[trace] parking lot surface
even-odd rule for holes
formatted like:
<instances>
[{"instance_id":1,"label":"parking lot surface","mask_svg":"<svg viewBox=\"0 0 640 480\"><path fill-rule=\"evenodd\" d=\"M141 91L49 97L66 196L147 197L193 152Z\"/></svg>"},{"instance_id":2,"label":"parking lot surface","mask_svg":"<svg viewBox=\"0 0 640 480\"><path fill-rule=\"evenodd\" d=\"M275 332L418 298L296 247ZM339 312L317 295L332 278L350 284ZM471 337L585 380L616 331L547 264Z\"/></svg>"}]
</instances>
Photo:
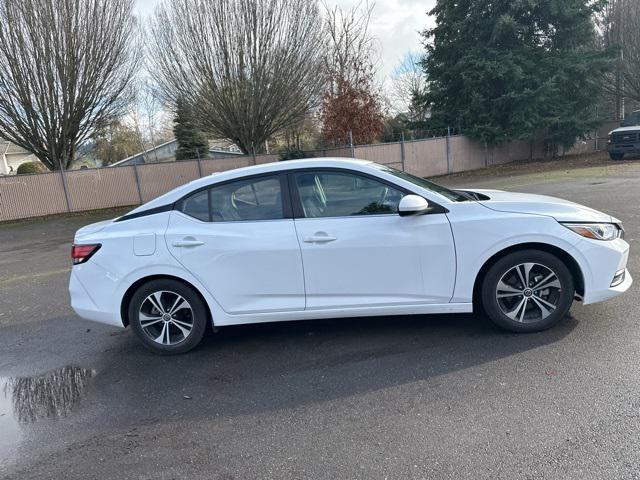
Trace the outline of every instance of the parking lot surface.
<instances>
[{"instance_id":1,"label":"parking lot surface","mask_svg":"<svg viewBox=\"0 0 640 480\"><path fill-rule=\"evenodd\" d=\"M492 188L555 195L594 207L622 219L632 248L629 269L637 281L625 295L608 302L584 307L577 302L562 325L543 333L518 335L502 332L478 315L451 315L344 319L229 327L208 335L203 345L190 354L168 358L155 356L141 347L130 331L82 321L68 307L69 250L74 231L80 226L119 214L114 212L20 222L0 226L0 479L111 479L134 478L163 479L448 479L640 479L640 252L636 244L640 229L640 162L600 163L594 166L554 164L519 171L517 167L439 179L442 183L463 187Z\"/></svg>"}]
</instances>

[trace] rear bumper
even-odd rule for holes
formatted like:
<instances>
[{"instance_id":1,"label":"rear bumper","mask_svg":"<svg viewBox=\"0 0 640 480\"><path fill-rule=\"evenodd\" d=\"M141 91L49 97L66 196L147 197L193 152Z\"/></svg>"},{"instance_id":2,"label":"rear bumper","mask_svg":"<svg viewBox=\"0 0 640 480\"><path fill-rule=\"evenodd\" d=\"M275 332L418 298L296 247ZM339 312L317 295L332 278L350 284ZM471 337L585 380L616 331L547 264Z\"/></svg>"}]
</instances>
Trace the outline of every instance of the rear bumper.
<instances>
[{"instance_id":1,"label":"rear bumper","mask_svg":"<svg viewBox=\"0 0 640 480\"><path fill-rule=\"evenodd\" d=\"M101 323L119 327L124 327L119 314L101 309L92 298L83 284L77 268L73 267L71 273L69 287L71 306L78 316L85 319Z\"/></svg>"}]
</instances>

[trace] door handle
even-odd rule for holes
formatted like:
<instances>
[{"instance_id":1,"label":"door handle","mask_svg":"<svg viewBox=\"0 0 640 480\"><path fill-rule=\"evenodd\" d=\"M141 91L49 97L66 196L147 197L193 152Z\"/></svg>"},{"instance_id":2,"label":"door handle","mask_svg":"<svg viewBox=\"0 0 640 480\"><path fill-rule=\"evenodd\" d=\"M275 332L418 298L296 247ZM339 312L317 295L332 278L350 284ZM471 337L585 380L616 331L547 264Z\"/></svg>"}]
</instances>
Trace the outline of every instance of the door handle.
<instances>
[{"instance_id":1,"label":"door handle","mask_svg":"<svg viewBox=\"0 0 640 480\"><path fill-rule=\"evenodd\" d=\"M304 243L326 243L331 242L337 240L337 238L329 235L323 232L318 232L313 235L304 237L303 238Z\"/></svg>"},{"instance_id":2,"label":"door handle","mask_svg":"<svg viewBox=\"0 0 640 480\"><path fill-rule=\"evenodd\" d=\"M177 241L173 242L172 245L174 247L179 247L177 248L186 247L195 247L204 245L204 242L196 240L190 240L184 239L186 240Z\"/></svg>"}]
</instances>

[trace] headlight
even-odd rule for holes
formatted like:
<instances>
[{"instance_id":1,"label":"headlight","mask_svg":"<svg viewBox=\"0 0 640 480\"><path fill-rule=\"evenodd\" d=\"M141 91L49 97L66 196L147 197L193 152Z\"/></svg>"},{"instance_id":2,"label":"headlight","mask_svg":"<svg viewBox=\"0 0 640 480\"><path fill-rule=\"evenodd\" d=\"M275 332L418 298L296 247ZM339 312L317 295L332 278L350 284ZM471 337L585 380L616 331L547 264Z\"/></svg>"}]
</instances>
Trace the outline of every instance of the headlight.
<instances>
[{"instance_id":1,"label":"headlight","mask_svg":"<svg viewBox=\"0 0 640 480\"><path fill-rule=\"evenodd\" d=\"M617 224L607 223L563 223L564 226L584 237L597 240L610 241L621 237L623 231Z\"/></svg>"}]
</instances>

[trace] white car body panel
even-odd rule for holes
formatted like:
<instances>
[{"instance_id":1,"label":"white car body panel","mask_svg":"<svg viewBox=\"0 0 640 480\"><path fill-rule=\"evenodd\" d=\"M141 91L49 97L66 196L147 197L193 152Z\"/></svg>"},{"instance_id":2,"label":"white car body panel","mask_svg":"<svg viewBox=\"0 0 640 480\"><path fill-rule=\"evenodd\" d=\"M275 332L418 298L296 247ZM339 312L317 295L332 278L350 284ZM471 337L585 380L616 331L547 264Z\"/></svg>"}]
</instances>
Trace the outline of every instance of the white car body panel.
<instances>
[{"instance_id":1,"label":"white car body panel","mask_svg":"<svg viewBox=\"0 0 640 480\"><path fill-rule=\"evenodd\" d=\"M449 223L444 215L430 215L403 218L395 214L354 217L296 219L295 223L304 263L307 309L421 304L425 303L446 304L452 298L455 281L455 248ZM324 243L310 242L310 238L323 235L337 239Z\"/></svg>"},{"instance_id":2,"label":"white car body panel","mask_svg":"<svg viewBox=\"0 0 640 480\"><path fill-rule=\"evenodd\" d=\"M494 210L505 212L532 214L551 216L559 222L574 221L579 218L584 222L602 222L607 223L612 222L612 217L609 215L579 204L565 200L549 196L533 194L508 192L496 190L481 190L475 189L474 191L491 197L491 200L480 200L480 203Z\"/></svg>"},{"instance_id":3,"label":"white car body panel","mask_svg":"<svg viewBox=\"0 0 640 480\"><path fill-rule=\"evenodd\" d=\"M135 283L153 276L172 276L188 282L203 296L216 326L277 321L381 315L472 312L474 285L482 266L501 251L522 244L537 244L560 249L576 261L584 281L584 304L615 297L628 289L633 279L627 274L623 284L610 288L615 273L626 268L629 246L622 238L608 242L585 239L557 222L617 222L608 215L574 203L550 197L478 189L491 200L456 202L384 171L369 162L338 159L313 159L268 164L219 173L189 183L129 212L144 215L124 221L108 221L83 227L75 234L75 244L101 243L101 249L87 262L73 267L69 286L72 307L81 317L120 327L124 326L121 310L126 294ZM346 169L382 178L446 208L449 212L410 217L382 215L328 218L303 218L246 222L202 222L180 212L169 209L145 216L143 212L172 204L198 188L249 175L309 167ZM193 249L172 247L189 236L204 244ZM320 233L335 237L335 242L308 242L304 239Z\"/></svg>"},{"instance_id":4,"label":"white car body panel","mask_svg":"<svg viewBox=\"0 0 640 480\"><path fill-rule=\"evenodd\" d=\"M275 311L303 311L305 307L305 291L301 255L293 219L246 222L232 222L210 223L197 220L174 210L170 214L169 225L165 235L167 247L177 260L204 285L226 313L234 315ZM206 244L196 248L172 246L174 242L196 237Z\"/></svg>"}]
</instances>

